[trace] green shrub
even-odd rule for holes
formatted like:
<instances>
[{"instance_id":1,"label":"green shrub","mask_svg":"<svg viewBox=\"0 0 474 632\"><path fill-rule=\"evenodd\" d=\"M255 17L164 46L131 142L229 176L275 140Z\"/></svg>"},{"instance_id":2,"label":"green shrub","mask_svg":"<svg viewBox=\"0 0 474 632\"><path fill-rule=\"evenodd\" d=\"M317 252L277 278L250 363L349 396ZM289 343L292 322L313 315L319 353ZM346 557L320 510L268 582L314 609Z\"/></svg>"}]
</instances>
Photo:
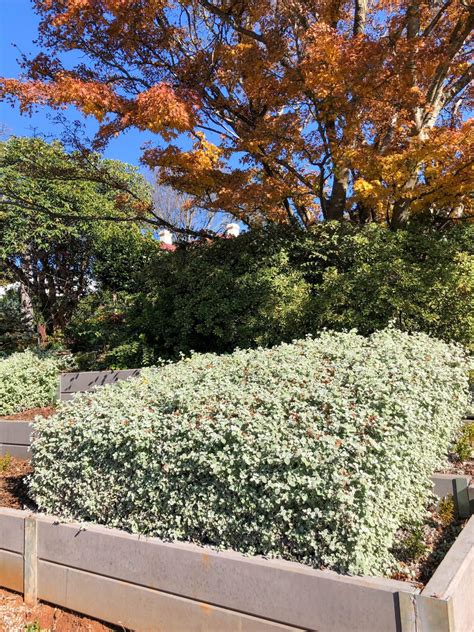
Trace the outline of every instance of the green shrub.
<instances>
[{"instance_id":1,"label":"green shrub","mask_svg":"<svg viewBox=\"0 0 474 632\"><path fill-rule=\"evenodd\" d=\"M324 333L317 339L308 339L264 350L237 351L229 355L196 354L175 364L144 370L139 378L81 396L61 408L54 418L37 421L33 453L35 470L30 484L32 493L41 510L67 518L95 522L140 533L300 561L316 567L326 567L357 573L374 573L386 570L392 562L390 551L399 525L419 524L431 489L430 475L442 461L462 418L467 398L466 360L461 349L420 334L412 335L388 329L365 338L354 333Z\"/></svg>"},{"instance_id":2,"label":"green shrub","mask_svg":"<svg viewBox=\"0 0 474 632\"><path fill-rule=\"evenodd\" d=\"M148 318L160 348L171 357L191 351L220 353L232 351L237 347L271 346L308 333L305 322L310 296L310 288L300 271L291 263L289 250L290 240L286 243L287 230L268 232L257 231L244 234L239 239L223 240L174 253L156 264L147 296Z\"/></svg>"},{"instance_id":3,"label":"green shrub","mask_svg":"<svg viewBox=\"0 0 474 632\"><path fill-rule=\"evenodd\" d=\"M144 320L137 319L136 324L148 337L149 344L166 357L174 357L181 352L227 352L237 348L270 346L320 332L323 327L333 330L356 329L365 336L393 323L403 331L421 331L448 341L454 340L466 345L474 344L474 227L461 227L444 233L431 230L401 231L391 232L376 224L361 228L350 224L324 223L306 231L277 227L249 231L238 238L167 254L158 260L144 284L145 294L138 299Z\"/></svg>"},{"instance_id":4,"label":"green shrub","mask_svg":"<svg viewBox=\"0 0 474 632\"><path fill-rule=\"evenodd\" d=\"M66 341L72 348L77 365L80 370L97 369L111 369L134 368L151 365L158 361L160 348L155 348L149 338L153 331L153 323L147 323L144 307L139 298L126 292L103 292L88 295L80 302L66 331Z\"/></svg>"},{"instance_id":5,"label":"green shrub","mask_svg":"<svg viewBox=\"0 0 474 632\"><path fill-rule=\"evenodd\" d=\"M332 224L318 227L304 237L300 246L303 252L300 261L307 280L313 285L310 332L326 326L334 329L355 328L362 334L368 334L385 327L391 322L404 331L421 331L446 340L455 340L468 346L474 344L474 227L458 228L445 233L424 229L391 232L377 225L370 225L362 229L350 225L342 226Z\"/></svg>"},{"instance_id":6,"label":"green shrub","mask_svg":"<svg viewBox=\"0 0 474 632\"><path fill-rule=\"evenodd\" d=\"M5 358L0 360L0 415L8 415L32 408L46 406L52 402L57 390L59 373L61 369L67 367L70 362L70 356L47 354L48 353L39 354L29 350L19 353L15 353Z\"/></svg>"},{"instance_id":7,"label":"green shrub","mask_svg":"<svg viewBox=\"0 0 474 632\"><path fill-rule=\"evenodd\" d=\"M461 461L465 461L471 458L474 450L474 421L463 424L458 436L456 443L454 447L454 451L458 457Z\"/></svg>"},{"instance_id":8,"label":"green shrub","mask_svg":"<svg viewBox=\"0 0 474 632\"><path fill-rule=\"evenodd\" d=\"M264 238L265 234L255 230L236 240L224 240L181 249L174 253L161 252L152 267L143 270L142 293L134 294L102 292L81 302L67 330L67 336L75 355L93 351L97 367L125 368L153 364L157 357L176 358L191 351L224 353L239 348L274 345L304 335L309 331L306 323L311 290L300 271L293 267L283 239Z\"/></svg>"},{"instance_id":9,"label":"green shrub","mask_svg":"<svg viewBox=\"0 0 474 632\"><path fill-rule=\"evenodd\" d=\"M317 333L322 329L345 330L355 328L365 336L393 323L403 331L421 331L448 341L454 340L468 346L474 344L474 225L443 232L426 229L391 231L377 225L357 227L350 224L324 223L306 231L275 226L247 232L238 238L179 248L175 253L163 252L147 260L133 295L113 289L113 295L106 292L84 299L67 331L74 353L91 353L100 368L110 365L122 368L154 363L157 357L176 358L191 351L226 353L238 348L266 347ZM104 316L108 313L121 316L112 321Z\"/></svg>"}]
</instances>

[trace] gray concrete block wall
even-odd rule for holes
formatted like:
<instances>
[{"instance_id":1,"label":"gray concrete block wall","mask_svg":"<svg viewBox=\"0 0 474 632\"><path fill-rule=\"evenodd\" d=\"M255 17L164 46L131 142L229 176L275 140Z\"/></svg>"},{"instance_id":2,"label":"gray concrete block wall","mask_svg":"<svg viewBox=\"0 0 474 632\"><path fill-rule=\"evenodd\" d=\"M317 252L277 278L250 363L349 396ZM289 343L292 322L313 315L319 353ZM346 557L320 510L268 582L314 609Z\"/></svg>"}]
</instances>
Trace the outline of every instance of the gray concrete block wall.
<instances>
[{"instance_id":1,"label":"gray concrete block wall","mask_svg":"<svg viewBox=\"0 0 474 632\"><path fill-rule=\"evenodd\" d=\"M28 513L22 510L19 510L7 508L0 508L0 549L16 553L23 554L24 550L24 521Z\"/></svg>"},{"instance_id":2,"label":"gray concrete block wall","mask_svg":"<svg viewBox=\"0 0 474 632\"><path fill-rule=\"evenodd\" d=\"M0 420L0 457L7 454L20 459L31 459L30 447L33 429L31 422L17 420L13 421L4 420Z\"/></svg>"},{"instance_id":3,"label":"gray concrete block wall","mask_svg":"<svg viewBox=\"0 0 474 632\"><path fill-rule=\"evenodd\" d=\"M455 476L451 474L436 474L431 477L433 484L433 492L437 497L442 498L449 495L453 494L455 490L453 480L454 482Z\"/></svg>"},{"instance_id":4,"label":"gray concrete block wall","mask_svg":"<svg viewBox=\"0 0 474 632\"><path fill-rule=\"evenodd\" d=\"M24 544L24 523L27 512L12 509L2 508L0 511L0 585L19 592L23 592L23 566Z\"/></svg>"},{"instance_id":5,"label":"gray concrete block wall","mask_svg":"<svg viewBox=\"0 0 474 632\"><path fill-rule=\"evenodd\" d=\"M8 455L23 460L30 460L31 456L30 447L25 445L26 446L21 446L13 444L0 444L0 457Z\"/></svg>"},{"instance_id":6,"label":"gray concrete block wall","mask_svg":"<svg viewBox=\"0 0 474 632\"><path fill-rule=\"evenodd\" d=\"M185 632L296 632L302 629L256 618L242 613L234 612L196 600L185 599L178 596L92 574L82 571L40 561L38 571L39 597L44 600L83 613L90 613L92 603L95 617L127 628L140 631Z\"/></svg>"},{"instance_id":7,"label":"gray concrete block wall","mask_svg":"<svg viewBox=\"0 0 474 632\"><path fill-rule=\"evenodd\" d=\"M88 392L98 387L139 376L141 369L130 369L128 370L79 372L61 373L59 381L59 399L62 401L67 401L73 398L76 393Z\"/></svg>"},{"instance_id":8,"label":"gray concrete block wall","mask_svg":"<svg viewBox=\"0 0 474 632\"><path fill-rule=\"evenodd\" d=\"M130 582L168 594L203 602L258 618L271 619L288 626L314 630L334 629L342 632L351 630L365 632L376 630L397 631L397 595L400 591L413 592L413 587L406 583L384 579L344 577L329 571L318 571L299 564L246 557L235 553L222 553L183 543L164 543L157 539L134 536L118 531L97 527L80 530L77 525L57 525L52 519L38 518L38 556L42 562L105 575L116 580Z\"/></svg>"},{"instance_id":9,"label":"gray concrete block wall","mask_svg":"<svg viewBox=\"0 0 474 632\"><path fill-rule=\"evenodd\" d=\"M442 563L435 572L417 600L421 616L425 618L425 629L430 630L427 626L428 616L428 611L434 612L432 605L426 599L435 601L437 605L438 625L440 632L444 629L457 632L471 632L474 628L474 515L464 528L446 555Z\"/></svg>"},{"instance_id":10,"label":"gray concrete block wall","mask_svg":"<svg viewBox=\"0 0 474 632\"><path fill-rule=\"evenodd\" d=\"M38 515L33 518L36 522L37 594L40 599L137 630L161 630L165 632L199 631L232 632L276 632L304 630L367 632L392 631L399 632L398 600L400 591L412 595L417 591L408 584L381 578L344 577L328 571L318 571L296 563L247 557L233 552L218 552L184 543L165 543L153 538L140 537L92 525L86 529L77 524L60 524L53 518ZM13 516L0 509L0 552L6 548L22 550L22 539L25 535L24 520L32 520L27 512L18 512ZM12 580L0 564L0 584L18 589L22 579L17 563L16 579ZM31 543L26 542L24 550L31 550Z\"/></svg>"},{"instance_id":11,"label":"gray concrete block wall","mask_svg":"<svg viewBox=\"0 0 474 632\"><path fill-rule=\"evenodd\" d=\"M295 632L302 630L327 632L470 632L474 614L474 603L471 598L474 567L474 517L470 520L425 589L421 592L408 583L376 577L350 577L327 571L320 571L295 563L244 556L234 552L218 552L184 543L165 543L155 538L139 537L116 530L76 524L60 524L53 518L0 508L0 585L27 593L28 587L21 582L35 584L29 594L54 604L136 630L171 632Z\"/></svg>"},{"instance_id":12,"label":"gray concrete block wall","mask_svg":"<svg viewBox=\"0 0 474 632\"><path fill-rule=\"evenodd\" d=\"M0 586L19 592L23 592L23 555L14 553L0 549Z\"/></svg>"}]
</instances>

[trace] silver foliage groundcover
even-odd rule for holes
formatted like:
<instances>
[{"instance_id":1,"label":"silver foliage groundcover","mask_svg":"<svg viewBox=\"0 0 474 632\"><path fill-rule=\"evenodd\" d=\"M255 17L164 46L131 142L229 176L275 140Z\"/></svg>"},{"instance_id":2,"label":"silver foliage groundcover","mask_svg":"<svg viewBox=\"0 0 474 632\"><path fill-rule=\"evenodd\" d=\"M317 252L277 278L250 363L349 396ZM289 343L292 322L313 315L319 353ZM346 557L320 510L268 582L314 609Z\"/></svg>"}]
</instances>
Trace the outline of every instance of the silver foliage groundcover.
<instances>
[{"instance_id":1,"label":"silver foliage groundcover","mask_svg":"<svg viewBox=\"0 0 474 632\"><path fill-rule=\"evenodd\" d=\"M389 329L364 338L354 333L330 333L267 350L239 351L227 356L196 355L179 363L143 371L140 378L100 389L95 394L78 396L72 404L64 404L54 418L37 421L31 490L41 509L55 515L122 528L129 531L287 559L353 573L385 573L392 563L390 549L398 526L422 519L431 488L429 477L443 459L467 405L466 359L461 349L419 334L410 335Z\"/></svg>"},{"instance_id":2,"label":"silver foliage groundcover","mask_svg":"<svg viewBox=\"0 0 474 632\"><path fill-rule=\"evenodd\" d=\"M0 358L0 415L8 415L24 411L29 408L42 407L52 403L56 393L60 371L70 364L70 358L43 353L37 354L29 350L22 352L14 353L5 358Z\"/></svg>"}]
</instances>

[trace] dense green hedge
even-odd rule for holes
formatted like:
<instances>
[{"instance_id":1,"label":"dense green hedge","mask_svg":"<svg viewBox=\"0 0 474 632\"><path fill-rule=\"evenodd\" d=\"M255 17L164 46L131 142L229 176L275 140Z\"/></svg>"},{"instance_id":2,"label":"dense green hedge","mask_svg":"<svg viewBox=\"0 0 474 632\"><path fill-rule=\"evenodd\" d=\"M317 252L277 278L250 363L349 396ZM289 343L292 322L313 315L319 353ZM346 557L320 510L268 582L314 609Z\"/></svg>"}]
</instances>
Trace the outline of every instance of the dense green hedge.
<instances>
[{"instance_id":1,"label":"dense green hedge","mask_svg":"<svg viewBox=\"0 0 474 632\"><path fill-rule=\"evenodd\" d=\"M58 386L59 372L67 366L70 360L69 356L62 356L50 354L39 354L28 350L20 353L15 353L5 358L0 360L0 415L7 415L24 411L30 408L48 406L55 398Z\"/></svg>"},{"instance_id":2,"label":"dense green hedge","mask_svg":"<svg viewBox=\"0 0 474 632\"><path fill-rule=\"evenodd\" d=\"M310 238L314 247L307 261L304 245L308 239L304 240L300 260L307 278L314 287L314 299L311 306L313 327L329 326L338 329L355 327L364 335L384 327L391 321L404 331L421 331L446 340L454 340L467 345L474 345L474 226L462 226L445 233L425 229L391 232L374 225L359 230L352 226L340 228L333 225L319 228Z\"/></svg>"},{"instance_id":3,"label":"dense green hedge","mask_svg":"<svg viewBox=\"0 0 474 632\"><path fill-rule=\"evenodd\" d=\"M466 360L461 350L422 334L412 335L389 329L365 338L354 333L323 333L321 337L254 351L240 351L227 355L198 354L177 363L143 371L142 377L78 397L51 419L37 422L31 490L41 510L82 521L91 521L140 533L296 560L318 567L327 567L355 573L385 572L393 561L390 552L398 527L420 521L431 488L430 475L442 461L466 408L467 390Z\"/></svg>"},{"instance_id":4,"label":"dense green hedge","mask_svg":"<svg viewBox=\"0 0 474 632\"><path fill-rule=\"evenodd\" d=\"M360 333L369 334L387 326L391 322L404 331L422 331L446 340L454 340L469 346L474 340L474 226L463 226L444 232L422 229L392 232L374 224L363 228L336 223L326 223L305 232L282 227L250 231L233 240L224 240L159 254L154 263L145 268L131 296L118 288L84 299L67 333L73 347L79 353L87 351L92 365L122 367L153 363L158 357L173 358L193 350L200 352L228 352L238 347L270 346L328 328L335 330L357 328Z\"/></svg>"}]
</instances>

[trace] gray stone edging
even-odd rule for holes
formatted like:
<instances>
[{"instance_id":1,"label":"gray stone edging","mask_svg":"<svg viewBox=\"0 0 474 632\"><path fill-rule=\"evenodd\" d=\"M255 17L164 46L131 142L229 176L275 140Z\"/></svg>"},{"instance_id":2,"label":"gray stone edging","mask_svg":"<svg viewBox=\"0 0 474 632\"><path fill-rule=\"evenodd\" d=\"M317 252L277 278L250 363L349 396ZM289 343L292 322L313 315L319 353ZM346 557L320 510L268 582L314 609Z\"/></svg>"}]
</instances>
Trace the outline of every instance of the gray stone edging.
<instances>
[{"instance_id":1,"label":"gray stone edging","mask_svg":"<svg viewBox=\"0 0 474 632\"><path fill-rule=\"evenodd\" d=\"M296 563L247 557L233 552L218 552L186 543L165 543L157 539L134 536L117 530L74 524L60 524L53 518L9 510L0 510L0 584L8 586L33 581L39 599L137 630L162 630L166 632L188 630L240 631L319 630L374 632L382 630L398 632L398 593L416 594L416 589L408 583L373 577L345 577L329 571L319 571ZM3 576L5 553L16 557L9 561L10 569L16 567L16 577ZM36 576L31 570L34 566L31 551L37 546ZM35 590L25 585L22 592L31 596ZM28 551L28 574L24 559L24 551ZM28 542L28 537L35 537L34 546ZM19 533L25 535L23 549ZM36 521L36 531L30 527Z\"/></svg>"}]
</instances>

